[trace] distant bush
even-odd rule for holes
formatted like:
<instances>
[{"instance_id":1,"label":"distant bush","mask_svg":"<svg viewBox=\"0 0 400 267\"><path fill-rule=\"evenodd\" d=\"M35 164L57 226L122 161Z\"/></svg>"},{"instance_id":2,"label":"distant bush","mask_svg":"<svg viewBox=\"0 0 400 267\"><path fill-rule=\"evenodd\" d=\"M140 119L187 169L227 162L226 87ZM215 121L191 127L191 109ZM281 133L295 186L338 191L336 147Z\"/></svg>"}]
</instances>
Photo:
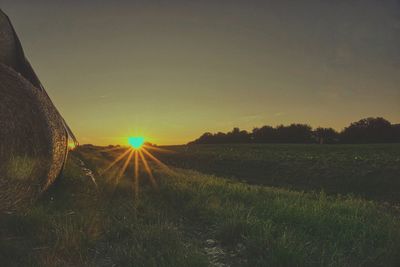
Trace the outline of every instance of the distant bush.
<instances>
[{"instance_id":1,"label":"distant bush","mask_svg":"<svg viewBox=\"0 0 400 267\"><path fill-rule=\"evenodd\" d=\"M259 128L255 128L250 132L236 128L227 133L219 132L214 134L209 132L205 133L197 139L188 144L210 144L243 143L311 143L326 144L349 143L391 143L400 142L400 124L392 124L384 118L376 117L378 118L366 118L352 123L347 127L343 129L340 133L332 128L325 128L319 127L313 130L312 127L306 124L291 124L287 126L281 125L274 127L266 125Z\"/></svg>"}]
</instances>

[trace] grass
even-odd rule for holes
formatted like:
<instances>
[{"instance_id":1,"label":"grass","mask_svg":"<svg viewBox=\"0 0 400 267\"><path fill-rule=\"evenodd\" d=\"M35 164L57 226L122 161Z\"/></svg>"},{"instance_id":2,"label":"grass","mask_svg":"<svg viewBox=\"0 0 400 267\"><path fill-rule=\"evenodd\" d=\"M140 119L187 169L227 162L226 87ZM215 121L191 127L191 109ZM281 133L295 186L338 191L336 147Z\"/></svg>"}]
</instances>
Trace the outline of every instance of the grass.
<instances>
[{"instance_id":1,"label":"grass","mask_svg":"<svg viewBox=\"0 0 400 267\"><path fill-rule=\"evenodd\" d=\"M156 191L143 178L139 201L135 202L131 191L132 168L128 168L124 179L114 188L105 177L97 175L119 152L101 152L98 148L83 147L71 155L63 177L49 190L33 208L23 213L0 215L0 262L5 266L203 266L227 264L234 266L400 266L400 225L398 215L393 209L384 209L379 203L351 196L335 196L322 193L305 192L255 185L251 185L191 170L177 169L169 173L157 168L155 173L159 187ZM78 159L83 160L95 173L97 180L97 188L82 170Z\"/></svg>"},{"instance_id":2,"label":"grass","mask_svg":"<svg viewBox=\"0 0 400 267\"><path fill-rule=\"evenodd\" d=\"M253 184L260 184L285 188L293 190L318 191L322 190L330 194L340 194L344 195L351 194L364 198L400 204L400 144L346 145L269 145L256 144L252 145L208 145L172 146L167 148L178 153L156 155L171 166L197 170L204 173L235 179Z\"/></svg>"}]
</instances>

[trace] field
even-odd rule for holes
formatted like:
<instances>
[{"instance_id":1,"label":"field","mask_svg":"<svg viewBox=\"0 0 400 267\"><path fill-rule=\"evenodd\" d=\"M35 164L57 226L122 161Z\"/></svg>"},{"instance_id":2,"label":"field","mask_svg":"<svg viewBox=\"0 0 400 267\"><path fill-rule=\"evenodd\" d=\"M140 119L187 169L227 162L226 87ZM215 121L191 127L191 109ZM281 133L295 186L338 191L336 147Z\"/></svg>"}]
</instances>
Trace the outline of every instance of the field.
<instances>
[{"instance_id":1,"label":"field","mask_svg":"<svg viewBox=\"0 0 400 267\"><path fill-rule=\"evenodd\" d=\"M0 261L3 266L400 266L400 228L398 203L400 199L400 145L317 146L311 145L225 145L221 146L184 146L162 147L172 152L154 154L171 168L165 169L151 163L157 182L157 188L150 187L146 173L140 173L141 181L140 193L135 199L132 188L133 166L129 167L117 185L111 178L113 173L100 174L122 152L123 148L109 151L99 147L82 146L71 153L64 174L31 209L22 213L2 214L0 218ZM96 184L91 180L89 169L93 171Z\"/></svg>"},{"instance_id":2,"label":"field","mask_svg":"<svg viewBox=\"0 0 400 267\"><path fill-rule=\"evenodd\" d=\"M253 184L260 184L297 190L314 191L318 192L322 190L330 194L351 194L365 198L400 204L400 144L353 145L257 145L218 145L176 146L167 148L178 153L164 153L156 155L169 165L187 169L194 169L209 174L235 179Z\"/></svg>"}]
</instances>

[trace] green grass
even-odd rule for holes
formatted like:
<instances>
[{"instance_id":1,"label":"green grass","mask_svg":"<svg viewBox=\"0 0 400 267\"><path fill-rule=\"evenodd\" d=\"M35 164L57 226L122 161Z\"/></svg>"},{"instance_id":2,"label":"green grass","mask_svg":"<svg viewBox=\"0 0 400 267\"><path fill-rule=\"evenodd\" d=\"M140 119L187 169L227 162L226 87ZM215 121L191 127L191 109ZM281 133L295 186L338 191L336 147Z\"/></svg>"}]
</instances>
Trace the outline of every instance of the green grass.
<instances>
[{"instance_id":1,"label":"green grass","mask_svg":"<svg viewBox=\"0 0 400 267\"><path fill-rule=\"evenodd\" d=\"M345 145L271 145L255 144L253 145L208 145L172 146L167 148L178 153L167 154L159 153L157 156L170 165L181 168L197 170L206 173L236 179L254 184L260 184L296 190L317 191L323 190L330 194L352 194L364 198L400 204L400 144Z\"/></svg>"},{"instance_id":2,"label":"green grass","mask_svg":"<svg viewBox=\"0 0 400 267\"><path fill-rule=\"evenodd\" d=\"M95 148L83 147L71 155L63 177L48 191L34 207L25 213L11 214L2 214L0 218L0 261L3 266L206 266L224 263L233 266L398 266L400 262L400 225L398 215L394 209L384 208L378 203L349 196L332 196L321 193L299 192L264 186L250 185L190 170L176 169L171 173L156 169L155 175L159 186L158 191L149 186L143 173L139 201L135 202L131 191L132 168L128 168L125 176L116 188L107 181L107 177L96 175L98 188L84 174L78 163L78 158L83 159L87 165L95 171L101 171L119 152L102 152Z\"/></svg>"}]
</instances>

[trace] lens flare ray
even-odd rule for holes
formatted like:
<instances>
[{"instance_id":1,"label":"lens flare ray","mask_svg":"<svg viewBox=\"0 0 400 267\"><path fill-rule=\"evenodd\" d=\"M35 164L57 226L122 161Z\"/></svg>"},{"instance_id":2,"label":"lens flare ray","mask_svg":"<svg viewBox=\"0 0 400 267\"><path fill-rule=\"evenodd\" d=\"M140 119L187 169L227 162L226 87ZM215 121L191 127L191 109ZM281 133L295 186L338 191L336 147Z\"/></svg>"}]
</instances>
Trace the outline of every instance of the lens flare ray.
<instances>
[{"instance_id":1,"label":"lens flare ray","mask_svg":"<svg viewBox=\"0 0 400 267\"><path fill-rule=\"evenodd\" d=\"M166 165L159 160L148 151L146 149L142 148L142 151L151 159L164 170L169 173L173 173L173 171Z\"/></svg>"},{"instance_id":2,"label":"lens flare ray","mask_svg":"<svg viewBox=\"0 0 400 267\"><path fill-rule=\"evenodd\" d=\"M135 150L134 165L134 184L133 182L134 188L134 195L136 201L139 197L139 163L138 152L139 151Z\"/></svg>"},{"instance_id":3,"label":"lens flare ray","mask_svg":"<svg viewBox=\"0 0 400 267\"><path fill-rule=\"evenodd\" d=\"M142 151L139 151L139 154L144 166L149 178L151 183L154 188L157 188L157 184L154 177L152 172L145 157L144 156Z\"/></svg>"},{"instance_id":4,"label":"lens flare ray","mask_svg":"<svg viewBox=\"0 0 400 267\"><path fill-rule=\"evenodd\" d=\"M124 164L117 176L116 183L117 184L118 184L121 178L125 172L128 166L133 154L133 150L131 150L125 162L124 163Z\"/></svg>"},{"instance_id":5,"label":"lens flare ray","mask_svg":"<svg viewBox=\"0 0 400 267\"><path fill-rule=\"evenodd\" d=\"M152 146L144 143L144 138L140 137L132 137L127 140L131 148L126 149L101 172L101 176L112 170L117 170L113 173L116 175L111 175L107 178L107 182L111 183L114 189L120 182L130 165L133 167L133 172L132 188L135 202L139 200L140 188L140 165L142 164L144 172L146 173L150 183L153 188L157 189L158 187L157 183L150 165L149 160L155 163L165 171L170 173L173 171L168 166L163 163L147 150L152 150L167 153L176 153L176 152ZM111 148L109 149L100 151L102 152L110 152L118 149ZM125 148L117 148L122 150ZM120 162L124 162L121 166Z\"/></svg>"},{"instance_id":6,"label":"lens flare ray","mask_svg":"<svg viewBox=\"0 0 400 267\"><path fill-rule=\"evenodd\" d=\"M149 150L152 150L163 153L176 153L176 151L174 151L162 148L152 146L148 145L143 145L143 147Z\"/></svg>"},{"instance_id":7,"label":"lens flare ray","mask_svg":"<svg viewBox=\"0 0 400 267\"><path fill-rule=\"evenodd\" d=\"M131 150L132 149L127 149L123 154L118 157L101 172L101 174L103 174L109 170L116 164L124 158Z\"/></svg>"}]
</instances>

